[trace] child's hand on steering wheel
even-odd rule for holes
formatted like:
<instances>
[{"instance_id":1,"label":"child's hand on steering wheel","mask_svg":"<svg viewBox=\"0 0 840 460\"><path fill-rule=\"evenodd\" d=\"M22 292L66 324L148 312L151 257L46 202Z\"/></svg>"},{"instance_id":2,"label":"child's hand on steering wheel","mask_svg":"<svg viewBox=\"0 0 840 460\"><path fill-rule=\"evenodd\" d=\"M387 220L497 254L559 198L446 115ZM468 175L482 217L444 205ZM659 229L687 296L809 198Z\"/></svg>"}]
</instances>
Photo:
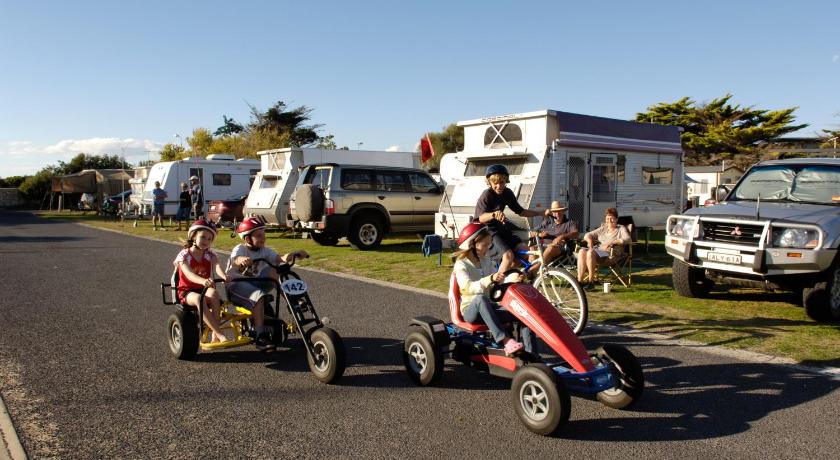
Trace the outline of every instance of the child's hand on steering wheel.
<instances>
[{"instance_id":1,"label":"child's hand on steering wheel","mask_svg":"<svg viewBox=\"0 0 840 460\"><path fill-rule=\"evenodd\" d=\"M212 278L208 278L204 280L203 285L208 288L213 287L215 283L214 282Z\"/></svg>"},{"instance_id":2,"label":"child's hand on steering wheel","mask_svg":"<svg viewBox=\"0 0 840 460\"><path fill-rule=\"evenodd\" d=\"M500 272L497 272L492 275L492 281L496 283L501 283L504 279L505 278L504 274Z\"/></svg>"}]
</instances>

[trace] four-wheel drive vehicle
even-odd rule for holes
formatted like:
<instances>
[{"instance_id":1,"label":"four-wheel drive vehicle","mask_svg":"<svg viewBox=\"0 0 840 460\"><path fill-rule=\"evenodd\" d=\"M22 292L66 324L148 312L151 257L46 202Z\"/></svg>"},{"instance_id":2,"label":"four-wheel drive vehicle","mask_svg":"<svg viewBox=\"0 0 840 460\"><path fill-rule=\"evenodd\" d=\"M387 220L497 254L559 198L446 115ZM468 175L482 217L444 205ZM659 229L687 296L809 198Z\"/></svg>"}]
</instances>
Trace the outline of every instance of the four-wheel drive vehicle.
<instances>
[{"instance_id":1,"label":"four-wheel drive vehicle","mask_svg":"<svg viewBox=\"0 0 840 460\"><path fill-rule=\"evenodd\" d=\"M413 168L328 164L306 165L301 172L296 189L290 201L290 220L288 226L304 232L310 232L316 242L323 245L335 245L340 237L346 237L353 246L361 250L378 248L384 233L408 232L431 233L433 229L433 219L441 201L442 189L425 171Z\"/></svg>"},{"instance_id":2,"label":"four-wheel drive vehicle","mask_svg":"<svg viewBox=\"0 0 840 460\"><path fill-rule=\"evenodd\" d=\"M666 228L665 244L667 252L675 258L672 277L675 290L681 295L689 297L704 297L716 283L789 290L802 293L802 302L809 316L818 321L840 320L840 257L837 250L840 245L840 159L811 158L766 161L755 165L743 176L722 202L711 207L689 209L685 214L669 216Z\"/></svg>"}]
</instances>

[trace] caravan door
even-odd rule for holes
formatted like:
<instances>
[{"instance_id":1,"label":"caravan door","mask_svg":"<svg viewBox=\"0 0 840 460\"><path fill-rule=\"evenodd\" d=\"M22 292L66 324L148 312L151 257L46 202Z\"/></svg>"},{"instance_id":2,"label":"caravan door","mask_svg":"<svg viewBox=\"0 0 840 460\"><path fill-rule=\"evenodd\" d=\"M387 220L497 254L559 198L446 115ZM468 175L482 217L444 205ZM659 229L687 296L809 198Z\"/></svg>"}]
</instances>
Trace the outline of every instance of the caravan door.
<instances>
[{"instance_id":1,"label":"caravan door","mask_svg":"<svg viewBox=\"0 0 840 460\"><path fill-rule=\"evenodd\" d=\"M593 154L590 155L589 169L590 171L589 179L589 206L588 227L592 229L596 228L602 224L605 210L611 207L616 207L617 194L616 187L616 154Z\"/></svg>"}]
</instances>

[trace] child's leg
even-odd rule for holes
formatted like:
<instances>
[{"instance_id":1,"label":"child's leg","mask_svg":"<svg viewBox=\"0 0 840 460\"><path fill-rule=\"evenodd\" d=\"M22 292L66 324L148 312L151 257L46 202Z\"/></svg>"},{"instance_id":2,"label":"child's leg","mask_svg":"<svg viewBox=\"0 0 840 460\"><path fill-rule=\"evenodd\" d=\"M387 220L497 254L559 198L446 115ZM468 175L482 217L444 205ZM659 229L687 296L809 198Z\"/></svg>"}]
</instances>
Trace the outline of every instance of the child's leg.
<instances>
[{"instance_id":1,"label":"child's leg","mask_svg":"<svg viewBox=\"0 0 840 460\"><path fill-rule=\"evenodd\" d=\"M220 300L218 292L213 288L209 288L205 296L205 303L210 313L205 315L205 319L208 325L214 333L215 337L221 342L226 342L227 338L225 337L220 325L219 318L221 306L220 305Z\"/></svg>"},{"instance_id":2,"label":"child's leg","mask_svg":"<svg viewBox=\"0 0 840 460\"><path fill-rule=\"evenodd\" d=\"M261 297L254 306L252 310L252 315L257 332L261 334L263 328L264 322L264 303L265 297Z\"/></svg>"},{"instance_id":3,"label":"child's leg","mask_svg":"<svg viewBox=\"0 0 840 460\"><path fill-rule=\"evenodd\" d=\"M463 313L464 320L473 324L480 317L485 325L487 325L496 342L504 343L509 339L505 330L502 328L501 323L496 313L496 305L487 297L483 295L476 296Z\"/></svg>"}]
</instances>

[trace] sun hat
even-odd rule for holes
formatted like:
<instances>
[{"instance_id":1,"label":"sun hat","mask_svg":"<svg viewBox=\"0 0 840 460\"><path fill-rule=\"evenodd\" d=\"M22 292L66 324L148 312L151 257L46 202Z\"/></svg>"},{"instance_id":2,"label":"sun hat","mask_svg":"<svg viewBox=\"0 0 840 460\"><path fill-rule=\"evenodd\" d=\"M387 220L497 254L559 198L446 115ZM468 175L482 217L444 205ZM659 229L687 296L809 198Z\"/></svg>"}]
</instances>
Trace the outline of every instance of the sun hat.
<instances>
[{"instance_id":1,"label":"sun hat","mask_svg":"<svg viewBox=\"0 0 840 460\"><path fill-rule=\"evenodd\" d=\"M555 200L551 202L550 211L553 212L560 211L564 211L568 209L568 206L565 206L560 203L560 201Z\"/></svg>"}]
</instances>

